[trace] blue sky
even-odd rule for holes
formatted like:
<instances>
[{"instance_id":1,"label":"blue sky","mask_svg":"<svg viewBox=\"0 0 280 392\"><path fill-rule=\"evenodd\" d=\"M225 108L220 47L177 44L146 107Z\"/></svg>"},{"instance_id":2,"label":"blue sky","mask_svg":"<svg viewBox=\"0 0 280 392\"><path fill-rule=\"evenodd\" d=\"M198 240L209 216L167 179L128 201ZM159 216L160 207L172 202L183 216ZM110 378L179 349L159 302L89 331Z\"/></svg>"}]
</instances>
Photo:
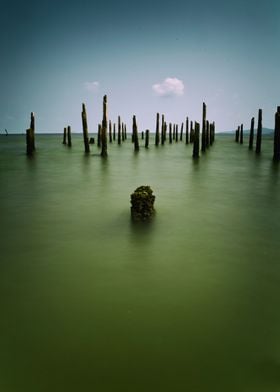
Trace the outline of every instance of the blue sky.
<instances>
[{"instance_id":1,"label":"blue sky","mask_svg":"<svg viewBox=\"0 0 280 392\"><path fill-rule=\"evenodd\" d=\"M252 116L256 116L259 108L263 109L264 126L273 127L275 109L280 103L280 84L278 74L280 59L280 0L255 1L249 0L175 1L112 1L66 0L56 1L12 1L0 0L1 8L0 39L1 57L0 132L6 128L11 131L24 132L29 125L30 112L35 111L38 131L60 131L68 124L77 132L81 132L81 103L86 102L90 132L95 132L102 117L102 96L107 93L109 117L115 122L119 113L130 129L134 113L137 117L139 128L154 130L156 112L164 113L168 122L182 122L187 115L193 120L201 120L202 101L207 103L209 119L216 121L218 131L232 130L242 121L247 128Z\"/></svg>"}]
</instances>

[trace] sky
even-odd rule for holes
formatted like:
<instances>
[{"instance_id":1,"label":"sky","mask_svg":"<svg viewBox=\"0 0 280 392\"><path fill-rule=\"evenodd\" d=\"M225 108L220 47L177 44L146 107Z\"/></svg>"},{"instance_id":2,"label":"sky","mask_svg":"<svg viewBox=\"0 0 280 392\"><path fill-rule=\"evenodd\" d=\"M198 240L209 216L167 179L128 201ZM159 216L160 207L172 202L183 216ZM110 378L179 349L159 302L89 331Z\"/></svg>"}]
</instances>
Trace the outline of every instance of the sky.
<instances>
[{"instance_id":1,"label":"sky","mask_svg":"<svg viewBox=\"0 0 280 392\"><path fill-rule=\"evenodd\" d=\"M0 131L23 132L29 127L31 111L35 112L37 132L62 132L65 126L71 125L74 132L82 132L81 109L83 101L87 108L89 132L96 132L98 123L102 120L102 98L105 93L108 97L108 116L115 123L119 114L130 130L132 126L132 116L136 115L139 130L155 131L156 112L164 113L167 122L180 123L188 116L192 120L201 122L203 100L207 105L207 119L216 122L217 131L232 131L242 122L247 129L252 116L257 117L258 109L263 108L263 126L273 128L275 108L280 105L280 82L279 75L280 53L280 1L226 0L164 0L129 0L85 0L13 1L0 0Z\"/></svg>"}]
</instances>

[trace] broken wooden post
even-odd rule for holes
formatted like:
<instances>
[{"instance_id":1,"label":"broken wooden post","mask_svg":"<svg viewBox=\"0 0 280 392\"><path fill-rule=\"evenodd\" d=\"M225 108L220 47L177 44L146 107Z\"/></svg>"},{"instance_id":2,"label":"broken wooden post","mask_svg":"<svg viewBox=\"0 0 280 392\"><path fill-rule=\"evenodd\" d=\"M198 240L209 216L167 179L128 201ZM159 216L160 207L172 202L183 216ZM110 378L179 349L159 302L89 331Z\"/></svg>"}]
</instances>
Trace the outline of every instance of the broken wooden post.
<instances>
[{"instance_id":1,"label":"broken wooden post","mask_svg":"<svg viewBox=\"0 0 280 392\"><path fill-rule=\"evenodd\" d=\"M139 151L139 146L138 133L136 120L136 116L134 114L133 116L133 133L134 147L134 151Z\"/></svg>"},{"instance_id":2,"label":"broken wooden post","mask_svg":"<svg viewBox=\"0 0 280 392\"><path fill-rule=\"evenodd\" d=\"M72 147L72 143L71 130L71 126L68 126L67 129L67 143L68 147Z\"/></svg>"},{"instance_id":3,"label":"broken wooden post","mask_svg":"<svg viewBox=\"0 0 280 392\"><path fill-rule=\"evenodd\" d=\"M275 114L275 120L274 139L274 150L273 161L275 162L279 162L280 160L280 106L277 107L277 111Z\"/></svg>"},{"instance_id":4,"label":"broken wooden post","mask_svg":"<svg viewBox=\"0 0 280 392\"><path fill-rule=\"evenodd\" d=\"M159 115L160 117L159 113L157 113L156 118L156 126L155 141L155 145L158 146L159 144L160 135L159 134Z\"/></svg>"},{"instance_id":5,"label":"broken wooden post","mask_svg":"<svg viewBox=\"0 0 280 392\"><path fill-rule=\"evenodd\" d=\"M258 116L257 136L256 139L256 153L259 154L260 154L261 150L262 134L262 109L259 109Z\"/></svg>"},{"instance_id":6,"label":"broken wooden post","mask_svg":"<svg viewBox=\"0 0 280 392\"><path fill-rule=\"evenodd\" d=\"M67 133L67 129L68 128L64 127L63 140L62 144L63 143L65 145L66 145Z\"/></svg>"},{"instance_id":7,"label":"broken wooden post","mask_svg":"<svg viewBox=\"0 0 280 392\"><path fill-rule=\"evenodd\" d=\"M121 119L119 115L118 118L118 145L121 145Z\"/></svg>"},{"instance_id":8,"label":"broken wooden post","mask_svg":"<svg viewBox=\"0 0 280 392\"><path fill-rule=\"evenodd\" d=\"M108 125L107 114L107 95L104 95L103 100L103 115L101 131L101 153L100 155L105 158L106 158L108 154L107 151L107 129Z\"/></svg>"},{"instance_id":9,"label":"broken wooden post","mask_svg":"<svg viewBox=\"0 0 280 392\"><path fill-rule=\"evenodd\" d=\"M149 186L139 186L131 195L131 216L133 220L138 221L147 221L151 219L155 213L154 206L155 197L152 190Z\"/></svg>"},{"instance_id":10,"label":"broken wooden post","mask_svg":"<svg viewBox=\"0 0 280 392\"><path fill-rule=\"evenodd\" d=\"M250 134L249 137L249 150L252 150L253 149L254 133L254 116L251 120Z\"/></svg>"},{"instance_id":11,"label":"broken wooden post","mask_svg":"<svg viewBox=\"0 0 280 392\"><path fill-rule=\"evenodd\" d=\"M109 122L109 142L112 143L112 124L110 119Z\"/></svg>"},{"instance_id":12,"label":"broken wooden post","mask_svg":"<svg viewBox=\"0 0 280 392\"><path fill-rule=\"evenodd\" d=\"M145 148L148 148L149 144L149 130L146 130L145 133Z\"/></svg>"},{"instance_id":13,"label":"broken wooden post","mask_svg":"<svg viewBox=\"0 0 280 392\"><path fill-rule=\"evenodd\" d=\"M185 143L188 144L189 144L189 119L190 118L186 117L186 134Z\"/></svg>"},{"instance_id":14,"label":"broken wooden post","mask_svg":"<svg viewBox=\"0 0 280 392\"><path fill-rule=\"evenodd\" d=\"M83 102L82 107L82 114L81 112L82 117L83 135L84 141L85 153L89 153L90 152L89 141L88 132L87 117L85 104Z\"/></svg>"},{"instance_id":15,"label":"broken wooden post","mask_svg":"<svg viewBox=\"0 0 280 392\"><path fill-rule=\"evenodd\" d=\"M183 129L184 125L183 121L181 125L180 136L180 141L184 140L183 139Z\"/></svg>"},{"instance_id":16,"label":"broken wooden post","mask_svg":"<svg viewBox=\"0 0 280 392\"><path fill-rule=\"evenodd\" d=\"M197 122L195 122L194 136L193 143L193 158L199 158L199 151L200 145L199 147L200 137L200 124Z\"/></svg>"},{"instance_id":17,"label":"broken wooden post","mask_svg":"<svg viewBox=\"0 0 280 392\"><path fill-rule=\"evenodd\" d=\"M240 129L240 144L243 144L243 124L241 124Z\"/></svg>"}]
</instances>

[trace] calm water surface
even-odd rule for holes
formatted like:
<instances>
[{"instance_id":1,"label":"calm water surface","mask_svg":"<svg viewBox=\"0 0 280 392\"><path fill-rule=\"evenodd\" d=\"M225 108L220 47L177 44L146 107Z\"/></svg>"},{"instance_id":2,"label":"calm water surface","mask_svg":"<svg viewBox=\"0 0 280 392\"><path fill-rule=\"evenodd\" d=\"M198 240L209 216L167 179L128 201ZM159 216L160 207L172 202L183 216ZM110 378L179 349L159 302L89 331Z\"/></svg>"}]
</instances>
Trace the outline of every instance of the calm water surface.
<instances>
[{"instance_id":1,"label":"calm water surface","mask_svg":"<svg viewBox=\"0 0 280 392\"><path fill-rule=\"evenodd\" d=\"M61 135L39 135L37 139L37 154L33 160L25 157L25 136L0 137L0 208L1 212L0 315L0 390L4 392L88 392L145 392L155 391L224 392L280 392L280 264L279 249L280 227L280 167L272 166L272 141L265 139L261 158L233 141L233 136L218 136L215 145L196 164L191 157L191 147L180 143L157 148L151 145L149 151L142 148L136 156L129 140L123 146L109 145L109 158L103 162L95 145L89 157L84 156L81 134L74 136L72 150L61 145ZM147 184L151 186L156 196L156 217L150 225L133 225L130 220L130 195L137 186Z\"/></svg>"}]
</instances>

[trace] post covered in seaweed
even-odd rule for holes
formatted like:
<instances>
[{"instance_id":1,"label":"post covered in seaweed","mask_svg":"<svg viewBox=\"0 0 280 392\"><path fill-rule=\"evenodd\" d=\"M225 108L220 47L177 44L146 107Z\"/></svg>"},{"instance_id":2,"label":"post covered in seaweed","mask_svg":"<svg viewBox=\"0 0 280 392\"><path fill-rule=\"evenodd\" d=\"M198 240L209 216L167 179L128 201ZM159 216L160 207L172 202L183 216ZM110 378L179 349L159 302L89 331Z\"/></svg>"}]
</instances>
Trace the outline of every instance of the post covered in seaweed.
<instances>
[{"instance_id":1,"label":"post covered in seaweed","mask_svg":"<svg viewBox=\"0 0 280 392\"><path fill-rule=\"evenodd\" d=\"M84 141L85 153L89 153L90 151L89 143L88 130L87 117L85 104L83 102L82 107L82 112L81 114L82 118L83 134Z\"/></svg>"},{"instance_id":2,"label":"post covered in seaweed","mask_svg":"<svg viewBox=\"0 0 280 392\"><path fill-rule=\"evenodd\" d=\"M259 109L258 116L257 136L256 141L256 153L259 154L260 154L261 150L262 134L262 109Z\"/></svg>"},{"instance_id":3,"label":"post covered in seaweed","mask_svg":"<svg viewBox=\"0 0 280 392\"><path fill-rule=\"evenodd\" d=\"M155 197L152 190L149 186L139 186L131 195L131 216L134 221L146 221L150 220L153 216L155 212L154 205Z\"/></svg>"},{"instance_id":4,"label":"post covered in seaweed","mask_svg":"<svg viewBox=\"0 0 280 392\"><path fill-rule=\"evenodd\" d=\"M277 111L275 114L275 121L274 140L274 150L273 161L275 162L279 162L280 160L280 106L277 107Z\"/></svg>"},{"instance_id":5,"label":"post covered in seaweed","mask_svg":"<svg viewBox=\"0 0 280 392\"><path fill-rule=\"evenodd\" d=\"M103 157L107 157L108 153L107 152L107 129L108 125L107 114L107 95L104 95L103 100L103 115L101 131L101 156Z\"/></svg>"}]
</instances>

